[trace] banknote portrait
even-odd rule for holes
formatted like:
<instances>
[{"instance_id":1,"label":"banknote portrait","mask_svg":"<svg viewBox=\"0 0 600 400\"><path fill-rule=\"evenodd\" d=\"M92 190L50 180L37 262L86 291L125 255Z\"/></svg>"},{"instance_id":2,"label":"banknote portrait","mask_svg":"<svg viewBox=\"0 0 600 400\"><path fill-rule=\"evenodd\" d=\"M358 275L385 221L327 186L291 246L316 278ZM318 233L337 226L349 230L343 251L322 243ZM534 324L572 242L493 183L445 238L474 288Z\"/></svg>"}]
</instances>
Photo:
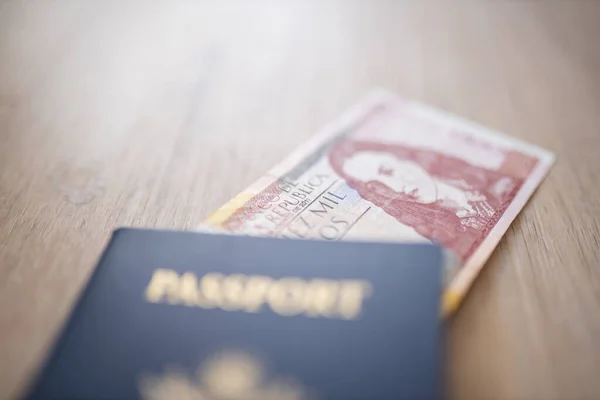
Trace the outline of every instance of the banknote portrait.
<instances>
[{"instance_id":1,"label":"banknote portrait","mask_svg":"<svg viewBox=\"0 0 600 400\"><path fill-rule=\"evenodd\" d=\"M340 142L329 154L329 160L334 171L364 198L382 209L401 223L412 227L417 233L454 251L463 262L467 260L512 200L522 184L522 180L503 172L472 165L465 161L436 151L403 145L353 140Z\"/></svg>"}]
</instances>

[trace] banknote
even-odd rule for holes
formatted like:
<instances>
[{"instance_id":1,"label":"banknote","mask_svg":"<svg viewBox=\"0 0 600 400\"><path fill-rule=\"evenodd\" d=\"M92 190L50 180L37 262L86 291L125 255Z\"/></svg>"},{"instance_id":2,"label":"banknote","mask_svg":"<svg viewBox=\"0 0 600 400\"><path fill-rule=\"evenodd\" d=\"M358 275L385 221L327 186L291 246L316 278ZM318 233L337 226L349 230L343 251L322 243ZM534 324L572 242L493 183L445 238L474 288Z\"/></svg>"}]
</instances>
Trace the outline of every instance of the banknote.
<instances>
[{"instance_id":1,"label":"banknote","mask_svg":"<svg viewBox=\"0 0 600 400\"><path fill-rule=\"evenodd\" d=\"M205 230L237 234L302 239L399 241L429 241L442 245L449 253L443 309L447 315L456 309L501 238L553 164L554 156L551 152L491 130L445 112L400 97L385 90L375 90L261 177L254 183L211 215L199 228Z\"/></svg>"}]
</instances>

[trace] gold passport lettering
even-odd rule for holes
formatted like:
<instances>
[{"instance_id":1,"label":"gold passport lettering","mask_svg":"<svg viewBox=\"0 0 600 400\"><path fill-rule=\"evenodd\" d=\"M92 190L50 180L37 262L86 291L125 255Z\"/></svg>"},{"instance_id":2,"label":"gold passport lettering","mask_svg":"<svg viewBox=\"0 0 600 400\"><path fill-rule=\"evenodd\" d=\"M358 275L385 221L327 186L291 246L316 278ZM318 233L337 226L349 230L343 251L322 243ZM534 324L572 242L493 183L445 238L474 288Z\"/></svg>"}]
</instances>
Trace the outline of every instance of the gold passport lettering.
<instances>
[{"instance_id":1,"label":"gold passport lettering","mask_svg":"<svg viewBox=\"0 0 600 400\"><path fill-rule=\"evenodd\" d=\"M356 319L361 313L365 299L371 294L372 286L367 280L350 280L304 279L297 277L287 277L278 279L260 275L250 276L239 274L225 275L218 273L209 273L199 278L191 272L180 274L173 270L165 269L156 269L145 291L145 297L148 302L190 306L206 309L216 308L228 311L242 311L252 313L259 312L265 305L274 312L283 316L306 315L304 316L346 319Z\"/></svg>"}]
</instances>

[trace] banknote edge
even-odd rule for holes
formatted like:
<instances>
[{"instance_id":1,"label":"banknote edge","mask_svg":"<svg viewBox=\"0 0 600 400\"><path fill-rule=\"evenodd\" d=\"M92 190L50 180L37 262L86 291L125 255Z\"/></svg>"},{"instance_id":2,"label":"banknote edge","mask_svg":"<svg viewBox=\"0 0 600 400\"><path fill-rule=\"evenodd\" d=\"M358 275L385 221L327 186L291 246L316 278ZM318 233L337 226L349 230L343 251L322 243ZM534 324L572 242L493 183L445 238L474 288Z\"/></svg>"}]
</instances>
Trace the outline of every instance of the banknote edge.
<instances>
[{"instance_id":1,"label":"banknote edge","mask_svg":"<svg viewBox=\"0 0 600 400\"><path fill-rule=\"evenodd\" d=\"M488 235L450 283L446 290L449 294L447 302L444 306L445 313L451 314L456 311L473 285L487 261L494 251L512 224L533 196L535 192L548 175L555 161L554 155L550 153L547 158L540 159L540 161L536 167L528 177L509 206L504 212L497 224L492 228Z\"/></svg>"},{"instance_id":2,"label":"banknote edge","mask_svg":"<svg viewBox=\"0 0 600 400\"><path fill-rule=\"evenodd\" d=\"M474 134L475 136L484 138L488 135L500 139L499 141L507 145L516 146L541 160L554 162L556 156L553 152L538 145L510 135L507 133L490 128L474 121L437 107L428 105L412 99L404 97L392 91L382 88L378 88L373 91L383 98L393 99L401 101L414 107L434 117L444 121L448 124L463 126L469 129L469 134Z\"/></svg>"}]
</instances>

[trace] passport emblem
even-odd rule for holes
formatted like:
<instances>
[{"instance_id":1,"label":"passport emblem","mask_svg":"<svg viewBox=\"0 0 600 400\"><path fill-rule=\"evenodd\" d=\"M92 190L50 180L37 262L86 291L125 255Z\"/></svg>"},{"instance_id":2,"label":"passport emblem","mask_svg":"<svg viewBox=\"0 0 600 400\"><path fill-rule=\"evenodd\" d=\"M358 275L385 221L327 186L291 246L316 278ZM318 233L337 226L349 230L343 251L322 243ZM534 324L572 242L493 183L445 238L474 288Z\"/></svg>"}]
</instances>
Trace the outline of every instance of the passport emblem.
<instances>
[{"instance_id":1,"label":"passport emblem","mask_svg":"<svg viewBox=\"0 0 600 400\"><path fill-rule=\"evenodd\" d=\"M210 358L199 367L195 375L191 375L180 369L171 368L159 376L147 375L140 378L140 392L144 400L170 400L174 399L183 400L309 400L308 391L298 380L288 376L276 376L268 377L268 370L263 362L245 351L222 351Z\"/></svg>"}]
</instances>

